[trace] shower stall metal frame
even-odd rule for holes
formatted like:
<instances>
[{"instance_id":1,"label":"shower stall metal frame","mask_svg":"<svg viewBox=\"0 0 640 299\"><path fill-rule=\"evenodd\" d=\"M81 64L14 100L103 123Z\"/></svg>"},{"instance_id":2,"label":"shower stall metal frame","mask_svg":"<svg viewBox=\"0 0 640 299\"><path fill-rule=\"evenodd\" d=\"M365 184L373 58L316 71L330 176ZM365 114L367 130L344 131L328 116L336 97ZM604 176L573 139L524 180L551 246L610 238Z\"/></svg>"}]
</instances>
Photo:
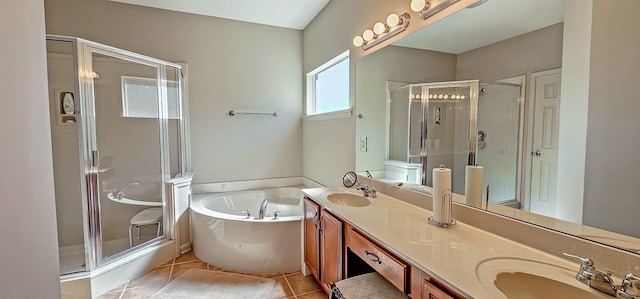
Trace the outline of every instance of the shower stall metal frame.
<instances>
[{"instance_id":1,"label":"shower stall metal frame","mask_svg":"<svg viewBox=\"0 0 640 299\"><path fill-rule=\"evenodd\" d=\"M72 59L74 71L74 86L78 99L76 103L77 108L76 120L78 127L77 133L80 164L81 191L83 216L83 223L86 271L92 271L108 263L103 264L101 219L100 206L100 192L98 176L99 160L99 153L97 148L95 115L94 98L92 55L95 53L156 68L159 102L158 111L160 150L160 170L163 182L170 180L167 170L170 166L168 131L169 133L167 98L167 67L174 67L178 73L178 96L180 100L178 107L178 131L180 175L185 175L191 168L191 164L189 152L189 136L186 117L187 103L183 96L183 84L184 76L181 65L79 38L55 35L47 35L46 39L50 41L70 42L72 46ZM115 255L109 263L138 250L171 239L170 217L163 217L164 234L161 238L142 246L130 248ZM166 188L162 187L163 215L168 216L166 200L167 196Z\"/></svg>"},{"instance_id":2,"label":"shower stall metal frame","mask_svg":"<svg viewBox=\"0 0 640 299\"><path fill-rule=\"evenodd\" d=\"M469 129L469 144L467 165L474 165L477 160L477 131L478 109L479 94L481 85L486 84L508 86L522 88L524 87L519 84L500 82L473 80L464 80L462 81L454 81L410 84L388 90L389 93L402 89L409 88L409 98L413 87L421 88L420 97L423 107L421 125L422 135L421 148L422 152L420 158L422 166L421 177L422 185L426 185L427 181L427 162L429 153L425 143L427 134L427 123L429 116L427 111L429 111L430 99L428 98L430 89L437 88L455 88L466 87L470 88ZM522 90L518 97L518 139L517 143L516 184L515 202L519 202L522 188L522 183L524 128L524 100ZM500 204L508 203L512 203L511 200ZM389 150L387 147L387 159ZM390 125L387 120L387 127ZM411 102L411 98L407 99Z\"/></svg>"}]
</instances>

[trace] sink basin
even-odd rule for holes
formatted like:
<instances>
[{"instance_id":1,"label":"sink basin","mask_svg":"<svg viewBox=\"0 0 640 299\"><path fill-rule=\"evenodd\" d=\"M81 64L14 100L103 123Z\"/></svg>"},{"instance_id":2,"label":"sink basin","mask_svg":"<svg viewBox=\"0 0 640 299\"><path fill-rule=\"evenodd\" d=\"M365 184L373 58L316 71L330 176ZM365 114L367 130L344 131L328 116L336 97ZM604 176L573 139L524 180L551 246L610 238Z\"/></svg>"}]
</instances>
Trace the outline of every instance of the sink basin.
<instances>
[{"instance_id":1,"label":"sink basin","mask_svg":"<svg viewBox=\"0 0 640 299\"><path fill-rule=\"evenodd\" d=\"M349 193L334 193L327 196L327 199L331 202L338 205L349 207L362 207L370 205L371 201L367 198L363 196L358 195Z\"/></svg>"},{"instance_id":2,"label":"sink basin","mask_svg":"<svg viewBox=\"0 0 640 299\"><path fill-rule=\"evenodd\" d=\"M495 298L520 298L524 299L543 298L556 298L560 299L569 298L596 299L610 299L613 298L577 281L575 277L578 267L571 269L556 265L524 259L514 258L495 258L483 261L476 268L476 276L486 290Z\"/></svg>"}]
</instances>

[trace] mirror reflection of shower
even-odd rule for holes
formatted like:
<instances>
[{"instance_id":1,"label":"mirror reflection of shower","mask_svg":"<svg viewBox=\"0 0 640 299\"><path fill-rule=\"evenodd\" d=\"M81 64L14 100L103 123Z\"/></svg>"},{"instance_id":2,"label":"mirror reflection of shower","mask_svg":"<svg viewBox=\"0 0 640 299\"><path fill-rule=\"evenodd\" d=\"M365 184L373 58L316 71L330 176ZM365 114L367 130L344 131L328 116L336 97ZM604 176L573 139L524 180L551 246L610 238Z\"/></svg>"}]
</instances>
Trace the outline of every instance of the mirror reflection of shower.
<instances>
[{"instance_id":1,"label":"mirror reflection of shower","mask_svg":"<svg viewBox=\"0 0 640 299\"><path fill-rule=\"evenodd\" d=\"M187 170L184 114L183 110L181 65L167 62L77 38L48 35L47 40L48 80L50 91L50 109L56 205L61 275L90 271L135 252L149 245L166 240L167 219L165 182L174 177L183 175Z\"/></svg>"},{"instance_id":2,"label":"mirror reflection of shower","mask_svg":"<svg viewBox=\"0 0 640 299\"><path fill-rule=\"evenodd\" d=\"M483 186L491 185L490 202L516 202L519 186L517 173L520 166L519 160L520 142L518 133L521 128L521 116L520 85L500 82L483 82L473 80L467 81L410 84L388 83L387 127L387 156L384 173L386 181L432 186L432 170L442 165L452 170L452 188L454 193L465 194L465 169L467 165L477 165L484 166ZM483 200L487 201L487 192L483 192ZM490 131L491 139L487 139Z\"/></svg>"}]
</instances>

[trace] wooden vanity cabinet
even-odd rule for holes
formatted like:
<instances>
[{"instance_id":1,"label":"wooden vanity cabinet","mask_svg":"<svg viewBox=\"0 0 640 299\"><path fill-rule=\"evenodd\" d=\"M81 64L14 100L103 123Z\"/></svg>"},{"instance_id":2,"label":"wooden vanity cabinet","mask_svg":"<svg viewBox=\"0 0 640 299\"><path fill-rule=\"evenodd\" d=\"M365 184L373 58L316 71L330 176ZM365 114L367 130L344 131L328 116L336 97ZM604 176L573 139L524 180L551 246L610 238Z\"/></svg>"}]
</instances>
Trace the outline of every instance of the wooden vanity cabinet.
<instances>
[{"instance_id":1,"label":"wooden vanity cabinet","mask_svg":"<svg viewBox=\"0 0 640 299\"><path fill-rule=\"evenodd\" d=\"M377 272L397 288L403 292L408 294L409 288L409 265L403 261L397 258L379 245L351 226L347 225L345 231L345 246L356 256L366 263L369 267Z\"/></svg>"},{"instance_id":2,"label":"wooden vanity cabinet","mask_svg":"<svg viewBox=\"0 0 640 299\"><path fill-rule=\"evenodd\" d=\"M433 278L416 267L412 267L411 272L410 293L411 299L464 299L465 297L457 293Z\"/></svg>"},{"instance_id":3,"label":"wooden vanity cabinet","mask_svg":"<svg viewBox=\"0 0 640 299\"><path fill-rule=\"evenodd\" d=\"M304 202L304 238L305 242L304 259L306 265L322 286L327 293L330 293L329 284L332 282L336 282L342 279L343 222L311 200L305 197Z\"/></svg>"},{"instance_id":4,"label":"wooden vanity cabinet","mask_svg":"<svg viewBox=\"0 0 640 299\"><path fill-rule=\"evenodd\" d=\"M314 202L305 197L304 202L304 262L311 273L319 280L320 256L319 250L320 250L319 228L320 206Z\"/></svg>"},{"instance_id":5,"label":"wooden vanity cabinet","mask_svg":"<svg viewBox=\"0 0 640 299\"><path fill-rule=\"evenodd\" d=\"M307 267L321 284L327 294L330 294L329 284L354 275L376 271L393 285L413 299L461 299L465 298L419 269L419 268L399 258L386 249L384 245L376 242L369 236L324 209L317 203L309 198L304 197L304 261ZM362 267L369 269L358 274ZM359 261L360 265L351 264Z\"/></svg>"}]
</instances>

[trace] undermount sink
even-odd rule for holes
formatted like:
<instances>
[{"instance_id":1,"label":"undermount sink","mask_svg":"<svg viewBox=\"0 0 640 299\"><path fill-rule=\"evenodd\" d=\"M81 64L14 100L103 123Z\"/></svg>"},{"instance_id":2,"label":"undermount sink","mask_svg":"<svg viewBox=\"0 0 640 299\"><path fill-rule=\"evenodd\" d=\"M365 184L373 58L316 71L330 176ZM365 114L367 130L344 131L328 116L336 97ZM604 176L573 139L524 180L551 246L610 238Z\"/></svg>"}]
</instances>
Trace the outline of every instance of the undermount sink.
<instances>
[{"instance_id":1,"label":"undermount sink","mask_svg":"<svg viewBox=\"0 0 640 299\"><path fill-rule=\"evenodd\" d=\"M613 298L577 281L575 277L578 267L571 269L547 263L524 259L514 258L495 258L483 261L476 268L476 276L485 289L495 298L517 298L521 299L546 298L555 298L559 299L570 298L595 299L610 299Z\"/></svg>"},{"instance_id":2,"label":"undermount sink","mask_svg":"<svg viewBox=\"0 0 640 299\"><path fill-rule=\"evenodd\" d=\"M362 207L370 205L371 201L366 197L350 193L335 193L327 195L327 198L329 201L335 204L348 207Z\"/></svg>"}]
</instances>

